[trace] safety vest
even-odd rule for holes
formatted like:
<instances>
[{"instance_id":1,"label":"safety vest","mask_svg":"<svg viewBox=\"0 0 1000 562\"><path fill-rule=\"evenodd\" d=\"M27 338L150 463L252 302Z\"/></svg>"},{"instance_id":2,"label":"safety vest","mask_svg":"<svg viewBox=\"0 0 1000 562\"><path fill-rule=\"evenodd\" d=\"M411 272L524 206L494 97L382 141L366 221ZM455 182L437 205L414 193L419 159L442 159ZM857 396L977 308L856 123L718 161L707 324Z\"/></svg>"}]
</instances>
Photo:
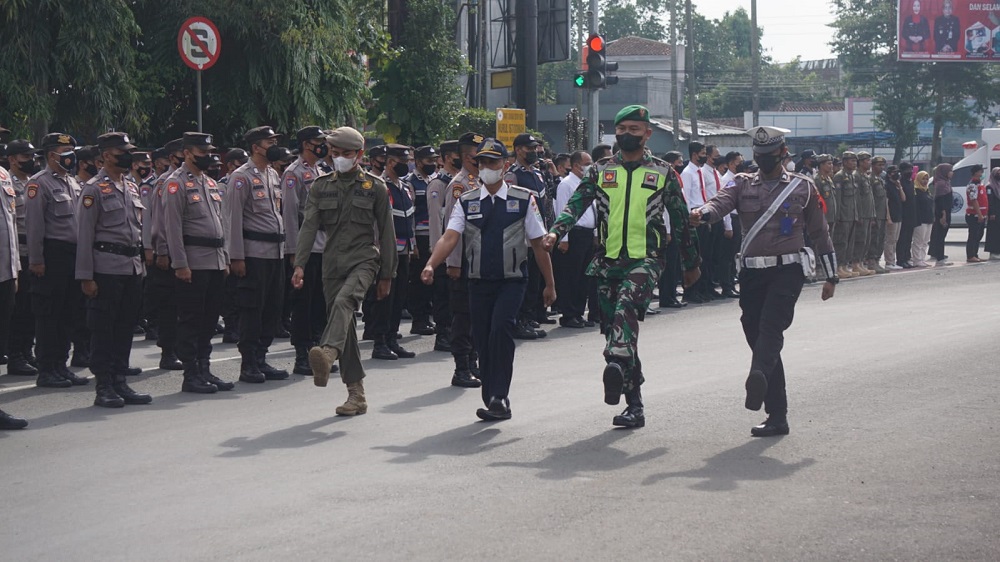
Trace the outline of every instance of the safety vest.
<instances>
[{"instance_id":1,"label":"safety vest","mask_svg":"<svg viewBox=\"0 0 1000 562\"><path fill-rule=\"evenodd\" d=\"M662 217L664 210L661 194L669 179L670 170L651 163L644 163L631 171L613 159L603 167L598 168L597 183L599 190L598 209L607 219L602 225L601 234L605 249L605 256L612 259L621 258L642 259L656 254L662 245L662 237L666 233Z\"/></svg>"},{"instance_id":2,"label":"safety vest","mask_svg":"<svg viewBox=\"0 0 1000 562\"><path fill-rule=\"evenodd\" d=\"M494 280L527 278L526 262L528 257L528 247L525 241L525 223L531 200L532 191L508 184L507 199L486 197L481 199L481 188L464 193L459 200L466 218L466 223L463 236L465 257L469 279L481 279Z\"/></svg>"}]
</instances>

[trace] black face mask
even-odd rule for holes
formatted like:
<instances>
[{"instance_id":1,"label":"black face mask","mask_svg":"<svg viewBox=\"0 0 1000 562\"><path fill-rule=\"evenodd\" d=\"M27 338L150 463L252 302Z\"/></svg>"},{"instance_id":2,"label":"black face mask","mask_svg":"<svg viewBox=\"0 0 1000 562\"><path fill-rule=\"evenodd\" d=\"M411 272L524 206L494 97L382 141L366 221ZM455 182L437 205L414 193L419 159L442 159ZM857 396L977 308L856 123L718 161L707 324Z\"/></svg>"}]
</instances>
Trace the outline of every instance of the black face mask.
<instances>
[{"instance_id":1,"label":"black face mask","mask_svg":"<svg viewBox=\"0 0 1000 562\"><path fill-rule=\"evenodd\" d=\"M205 174L212 179L218 181L221 177L221 168L217 167L207 169L205 172Z\"/></svg>"},{"instance_id":2,"label":"black face mask","mask_svg":"<svg viewBox=\"0 0 1000 562\"><path fill-rule=\"evenodd\" d=\"M145 179L151 175L152 171L151 167L142 166L137 168L136 172L140 179Z\"/></svg>"},{"instance_id":3,"label":"black face mask","mask_svg":"<svg viewBox=\"0 0 1000 562\"><path fill-rule=\"evenodd\" d=\"M397 162L393 167L394 174L398 177L403 177L409 173L409 169L407 164L402 162Z\"/></svg>"},{"instance_id":4,"label":"black face mask","mask_svg":"<svg viewBox=\"0 0 1000 562\"><path fill-rule=\"evenodd\" d=\"M532 165L538 161L538 156L537 152L530 151L525 154L525 161L528 165Z\"/></svg>"},{"instance_id":5,"label":"black face mask","mask_svg":"<svg viewBox=\"0 0 1000 562\"><path fill-rule=\"evenodd\" d=\"M329 153L329 146L325 144L315 145L312 148L312 152L317 158L322 159L326 157Z\"/></svg>"},{"instance_id":6,"label":"black face mask","mask_svg":"<svg viewBox=\"0 0 1000 562\"><path fill-rule=\"evenodd\" d=\"M782 159L782 155L768 154L755 154L754 160L759 167L761 172L765 174L770 174L776 167L780 165Z\"/></svg>"},{"instance_id":7,"label":"black face mask","mask_svg":"<svg viewBox=\"0 0 1000 562\"><path fill-rule=\"evenodd\" d=\"M372 160L372 168L379 171L379 172L384 171L384 170L386 166L386 161L382 160Z\"/></svg>"},{"instance_id":8,"label":"black face mask","mask_svg":"<svg viewBox=\"0 0 1000 562\"><path fill-rule=\"evenodd\" d=\"M703 166L708 162L709 158L706 156L702 157L698 157L697 162L699 166Z\"/></svg>"},{"instance_id":9,"label":"black face mask","mask_svg":"<svg viewBox=\"0 0 1000 562\"><path fill-rule=\"evenodd\" d=\"M453 167L457 169L461 169L462 167L462 162L461 158L454 158L456 159L452 159L451 163Z\"/></svg>"},{"instance_id":10,"label":"black face mask","mask_svg":"<svg viewBox=\"0 0 1000 562\"><path fill-rule=\"evenodd\" d=\"M283 159L286 154L285 149L277 145L273 145L267 149L266 153L266 157L269 162L277 162Z\"/></svg>"},{"instance_id":11,"label":"black face mask","mask_svg":"<svg viewBox=\"0 0 1000 562\"><path fill-rule=\"evenodd\" d=\"M19 162L18 167L20 171L28 175L33 175L39 171L39 168L34 160L30 160L25 162Z\"/></svg>"},{"instance_id":12,"label":"black face mask","mask_svg":"<svg viewBox=\"0 0 1000 562\"><path fill-rule=\"evenodd\" d=\"M633 152L642 148L643 137L626 133L622 134L616 135L616 141L621 151L626 152Z\"/></svg>"},{"instance_id":13,"label":"black face mask","mask_svg":"<svg viewBox=\"0 0 1000 562\"><path fill-rule=\"evenodd\" d=\"M171 155L169 159L171 163L171 164L174 168L178 168L182 165L184 161L183 157L179 157L177 156Z\"/></svg>"},{"instance_id":14,"label":"black face mask","mask_svg":"<svg viewBox=\"0 0 1000 562\"><path fill-rule=\"evenodd\" d=\"M59 165L65 170L72 173L75 169L77 164L77 158L75 153L71 152L64 155L59 154ZM96 175L97 171L95 166L95 169L92 175Z\"/></svg>"},{"instance_id":15,"label":"black face mask","mask_svg":"<svg viewBox=\"0 0 1000 562\"><path fill-rule=\"evenodd\" d=\"M116 163L115 166L123 170L129 170L133 164L134 158L131 153L126 152L115 156Z\"/></svg>"},{"instance_id":16,"label":"black face mask","mask_svg":"<svg viewBox=\"0 0 1000 562\"><path fill-rule=\"evenodd\" d=\"M201 156L195 155L193 159L193 163L195 167L204 172L209 170L211 166L215 163L215 158L210 154Z\"/></svg>"},{"instance_id":17,"label":"black face mask","mask_svg":"<svg viewBox=\"0 0 1000 562\"><path fill-rule=\"evenodd\" d=\"M421 171L423 175L427 176L431 175L437 171L437 166L432 164L427 164L422 166L421 167Z\"/></svg>"}]
</instances>

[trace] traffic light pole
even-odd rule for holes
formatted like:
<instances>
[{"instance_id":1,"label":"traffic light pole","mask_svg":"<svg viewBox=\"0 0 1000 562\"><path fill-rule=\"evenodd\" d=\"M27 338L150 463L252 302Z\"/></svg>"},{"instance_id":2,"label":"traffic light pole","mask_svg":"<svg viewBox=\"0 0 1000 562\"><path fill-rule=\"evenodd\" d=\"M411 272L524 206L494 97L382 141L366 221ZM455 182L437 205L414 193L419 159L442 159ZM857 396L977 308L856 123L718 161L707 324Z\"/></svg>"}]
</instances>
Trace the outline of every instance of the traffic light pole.
<instances>
[{"instance_id":1,"label":"traffic light pole","mask_svg":"<svg viewBox=\"0 0 1000 562\"><path fill-rule=\"evenodd\" d=\"M600 143L599 132L599 122L600 118L599 105L600 89L590 89L588 117L588 123L589 131L588 136L590 149ZM589 11L590 19L590 33L599 33L599 4L598 0L590 0L590 7Z\"/></svg>"}]
</instances>

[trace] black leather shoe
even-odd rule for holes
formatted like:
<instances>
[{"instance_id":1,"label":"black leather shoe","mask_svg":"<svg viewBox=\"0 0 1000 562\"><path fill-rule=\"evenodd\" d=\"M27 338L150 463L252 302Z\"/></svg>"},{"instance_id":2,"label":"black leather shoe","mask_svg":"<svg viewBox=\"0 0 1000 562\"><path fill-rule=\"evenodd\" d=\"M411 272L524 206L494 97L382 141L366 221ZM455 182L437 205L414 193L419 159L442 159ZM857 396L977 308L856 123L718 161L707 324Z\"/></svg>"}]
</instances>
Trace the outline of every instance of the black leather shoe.
<instances>
[{"instance_id":1,"label":"black leather shoe","mask_svg":"<svg viewBox=\"0 0 1000 562\"><path fill-rule=\"evenodd\" d=\"M7 373L11 375L20 376L35 376L38 374L38 370L29 363L22 353L14 353L9 356Z\"/></svg>"},{"instance_id":2,"label":"black leather shoe","mask_svg":"<svg viewBox=\"0 0 1000 562\"><path fill-rule=\"evenodd\" d=\"M554 319L547 316L535 320L539 324L548 324L553 325L557 323L558 322Z\"/></svg>"},{"instance_id":3,"label":"black leather shoe","mask_svg":"<svg viewBox=\"0 0 1000 562\"><path fill-rule=\"evenodd\" d=\"M125 376L131 377L138 376L142 374L142 369L137 367L128 367L125 372Z\"/></svg>"},{"instance_id":4,"label":"black leather shoe","mask_svg":"<svg viewBox=\"0 0 1000 562\"><path fill-rule=\"evenodd\" d=\"M38 374L36 381L36 386L46 388L67 388L73 386L73 383L63 377L55 369L49 370L43 369Z\"/></svg>"},{"instance_id":5,"label":"black leather shoe","mask_svg":"<svg viewBox=\"0 0 1000 562\"><path fill-rule=\"evenodd\" d=\"M235 389L235 383L225 381L217 377L210 372L210 360L199 360L199 374L205 382L215 385L219 391L229 391Z\"/></svg>"},{"instance_id":6,"label":"black leather shoe","mask_svg":"<svg viewBox=\"0 0 1000 562\"><path fill-rule=\"evenodd\" d=\"M81 377L72 372L64 365L57 365L56 369L58 374L75 386L81 386L88 385L90 381L85 377Z\"/></svg>"},{"instance_id":7,"label":"black leather shoe","mask_svg":"<svg viewBox=\"0 0 1000 562\"><path fill-rule=\"evenodd\" d=\"M289 378L289 373L285 370L276 368L270 365L265 360L261 360L258 365L258 370L264 374L266 380L285 380Z\"/></svg>"},{"instance_id":8,"label":"black leather shoe","mask_svg":"<svg viewBox=\"0 0 1000 562\"><path fill-rule=\"evenodd\" d=\"M561 327L581 329L586 327L583 321L577 318L564 319L559 320Z\"/></svg>"},{"instance_id":9,"label":"black leather shoe","mask_svg":"<svg viewBox=\"0 0 1000 562\"><path fill-rule=\"evenodd\" d=\"M733 289L727 289L723 291L722 296L725 298L736 299L740 298L739 292Z\"/></svg>"},{"instance_id":10,"label":"black leather shoe","mask_svg":"<svg viewBox=\"0 0 1000 562\"><path fill-rule=\"evenodd\" d=\"M624 382L624 371L621 365L615 362L608 362L603 373L604 395L605 404L616 405L620 403L621 396Z\"/></svg>"},{"instance_id":11,"label":"black leather shoe","mask_svg":"<svg viewBox=\"0 0 1000 562\"><path fill-rule=\"evenodd\" d=\"M255 384L263 384L266 380L265 375L259 370L257 361L244 358L241 363L241 371L238 381Z\"/></svg>"},{"instance_id":12,"label":"black leather shoe","mask_svg":"<svg viewBox=\"0 0 1000 562\"><path fill-rule=\"evenodd\" d=\"M429 323L420 323L414 322L411 327L410 334L421 335L435 335L435 330L434 326Z\"/></svg>"},{"instance_id":13,"label":"black leather shoe","mask_svg":"<svg viewBox=\"0 0 1000 562\"><path fill-rule=\"evenodd\" d=\"M530 340L540 339L538 332L524 323L518 323L515 327L513 336L515 339Z\"/></svg>"},{"instance_id":14,"label":"black leather shoe","mask_svg":"<svg viewBox=\"0 0 1000 562\"><path fill-rule=\"evenodd\" d=\"M440 334L435 338L435 343L433 349L436 351L451 352L452 348L448 336Z\"/></svg>"},{"instance_id":15,"label":"black leather shoe","mask_svg":"<svg viewBox=\"0 0 1000 562\"><path fill-rule=\"evenodd\" d=\"M384 343L376 343L371 354L373 359L388 360L396 360L400 357L395 353Z\"/></svg>"},{"instance_id":16,"label":"black leather shoe","mask_svg":"<svg viewBox=\"0 0 1000 562\"><path fill-rule=\"evenodd\" d=\"M768 385L765 375L760 370L752 370L749 375L745 383L746 393L745 405L746 409L756 411L760 410L767 394Z\"/></svg>"},{"instance_id":17,"label":"black leather shoe","mask_svg":"<svg viewBox=\"0 0 1000 562\"><path fill-rule=\"evenodd\" d=\"M658 308L648 307L646 311L645 312L646 315L657 315L661 312Z\"/></svg>"},{"instance_id":18,"label":"black leather shoe","mask_svg":"<svg viewBox=\"0 0 1000 562\"><path fill-rule=\"evenodd\" d=\"M502 399L497 397L491 397L488 408L479 408L476 413L479 418L485 421L502 421L511 419L511 411L509 406L509 402L506 398Z\"/></svg>"},{"instance_id":19,"label":"black leather shoe","mask_svg":"<svg viewBox=\"0 0 1000 562\"><path fill-rule=\"evenodd\" d=\"M125 380L124 376L117 378L116 382L111 387L117 395L121 397L125 404L130 405L143 405L152 403L152 399L151 395L139 393L129 387Z\"/></svg>"},{"instance_id":20,"label":"black leather shoe","mask_svg":"<svg viewBox=\"0 0 1000 562\"><path fill-rule=\"evenodd\" d=\"M159 363L159 368L163 370L183 370L184 367L182 362L178 358L175 352L171 351L162 351Z\"/></svg>"},{"instance_id":21,"label":"black leather shoe","mask_svg":"<svg viewBox=\"0 0 1000 562\"><path fill-rule=\"evenodd\" d=\"M644 411L642 406L628 406L620 415L613 417L612 426L631 428L637 428L644 427L645 424Z\"/></svg>"},{"instance_id":22,"label":"black leather shoe","mask_svg":"<svg viewBox=\"0 0 1000 562\"><path fill-rule=\"evenodd\" d=\"M481 387L482 382L469 371L460 371L456 370L453 376L451 383L452 386L467 388L476 388Z\"/></svg>"},{"instance_id":23,"label":"black leather shoe","mask_svg":"<svg viewBox=\"0 0 1000 562\"><path fill-rule=\"evenodd\" d=\"M692 295L686 295L683 299L684 303L703 304L709 302L701 296L696 294Z\"/></svg>"},{"instance_id":24,"label":"black leather shoe","mask_svg":"<svg viewBox=\"0 0 1000 562\"><path fill-rule=\"evenodd\" d=\"M387 343L387 347L400 358L405 359L416 358L416 353L407 350L400 345L396 339L389 339Z\"/></svg>"},{"instance_id":25,"label":"black leather shoe","mask_svg":"<svg viewBox=\"0 0 1000 562\"><path fill-rule=\"evenodd\" d=\"M590 328L592 328L596 326L596 321L586 320L584 322L585 327Z\"/></svg>"},{"instance_id":26,"label":"black leather shoe","mask_svg":"<svg viewBox=\"0 0 1000 562\"><path fill-rule=\"evenodd\" d=\"M233 344L238 344L239 340L239 334L234 331L227 331L223 333L222 343Z\"/></svg>"},{"instance_id":27,"label":"black leather shoe","mask_svg":"<svg viewBox=\"0 0 1000 562\"><path fill-rule=\"evenodd\" d=\"M154 327L147 327L146 330L144 339L147 341L157 341L159 338L158 329Z\"/></svg>"},{"instance_id":28,"label":"black leather shoe","mask_svg":"<svg viewBox=\"0 0 1000 562\"><path fill-rule=\"evenodd\" d=\"M134 328L133 331L133 335L143 335L145 334L145 330L142 326L137 324Z\"/></svg>"},{"instance_id":29,"label":"black leather shoe","mask_svg":"<svg viewBox=\"0 0 1000 562\"><path fill-rule=\"evenodd\" d=\"M660 303L660 308L664 308L679 309L686 307L688 303L678 301L676 299L669 301Z\"/></svg>"},{"instance_id":30,"label":"black leather shoe","mask_svg":"<svg viewBox=\"0 0 1000 562\"><path fill-rule=\"evenodd\" d=\"M762 424L756 426L751 429L751 435L755 437L769 437L781 435L788 435L790 430L786 419L775 419L770 415Z\"/></svg>"},{"instance_id":31,"label":"black leather shoe","mask_svg":"<svg viewBox=\"0 0 1000 562\"><path fill-rule=\"evenodd\" d=\"M704 300L705 298L707 303L713 300L721 300L725 298L722 294L715 291L714 289L703 295Z\"/></svg>"},{"instance_id":32,"label":"black leather shoe","mask_svg":"<svg viewBox=\"0 0 1000 562\"><path fill-rule=\"evenodd\" d=\"M308 350L313 346L296 346L296 355L292 373L294 374L308 376L312 375L311 367L308 360Z\"/></svg>"},{"instance_id":33,"label":"black leather shoe","mask_svg":"<svg viewBox=\"0 0 1000 562\"><path fill-rule=\"evenodd\" d=\"M89 368L90 364L90 353L82 350L78 352L74 350L71 360L70 365L74 367L85 368Z\"/></svg>"},{"instance_id":34,"label":"black leather shoe","mask_svg":"<svg viewBox=\"0 0 1000 562\"><path fill-rule=\"evenodd\" d=\"M0 430L15 430L24 429L29 424L26 420L12 416L0 409Z\"/></svg>"},{"instance_id":35,"label":"black leather shoe","mask_svg":"<svg viewBox=\"0 0 1000 562\"><path fill-rule=\"evenodd\" d=\"M94 406L108 408L121 408L125 406L125 400L117 394L111 384L99 384L96 389L96 395L94 403Z\"/></svg>"}]
</instances>

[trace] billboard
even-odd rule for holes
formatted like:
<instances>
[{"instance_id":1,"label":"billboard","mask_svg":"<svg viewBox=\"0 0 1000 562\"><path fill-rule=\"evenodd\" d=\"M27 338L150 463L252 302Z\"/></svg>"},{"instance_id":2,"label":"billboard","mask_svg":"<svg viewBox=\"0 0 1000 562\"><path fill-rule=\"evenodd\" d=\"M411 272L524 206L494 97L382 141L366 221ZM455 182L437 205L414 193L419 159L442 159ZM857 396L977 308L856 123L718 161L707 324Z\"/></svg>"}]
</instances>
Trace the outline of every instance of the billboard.
<instances>
[{"instance_id":1,"label":"billboard","mask_svg":"<svg viewBox=\"0 0 1000 562\"><path fill-rule=\"evenodd\" d=\"M897 19L897 52L899 61L934 62L977 62L1000 61L1000 1L958 0L899 0Z\"/></svg>"}]
</instances>

